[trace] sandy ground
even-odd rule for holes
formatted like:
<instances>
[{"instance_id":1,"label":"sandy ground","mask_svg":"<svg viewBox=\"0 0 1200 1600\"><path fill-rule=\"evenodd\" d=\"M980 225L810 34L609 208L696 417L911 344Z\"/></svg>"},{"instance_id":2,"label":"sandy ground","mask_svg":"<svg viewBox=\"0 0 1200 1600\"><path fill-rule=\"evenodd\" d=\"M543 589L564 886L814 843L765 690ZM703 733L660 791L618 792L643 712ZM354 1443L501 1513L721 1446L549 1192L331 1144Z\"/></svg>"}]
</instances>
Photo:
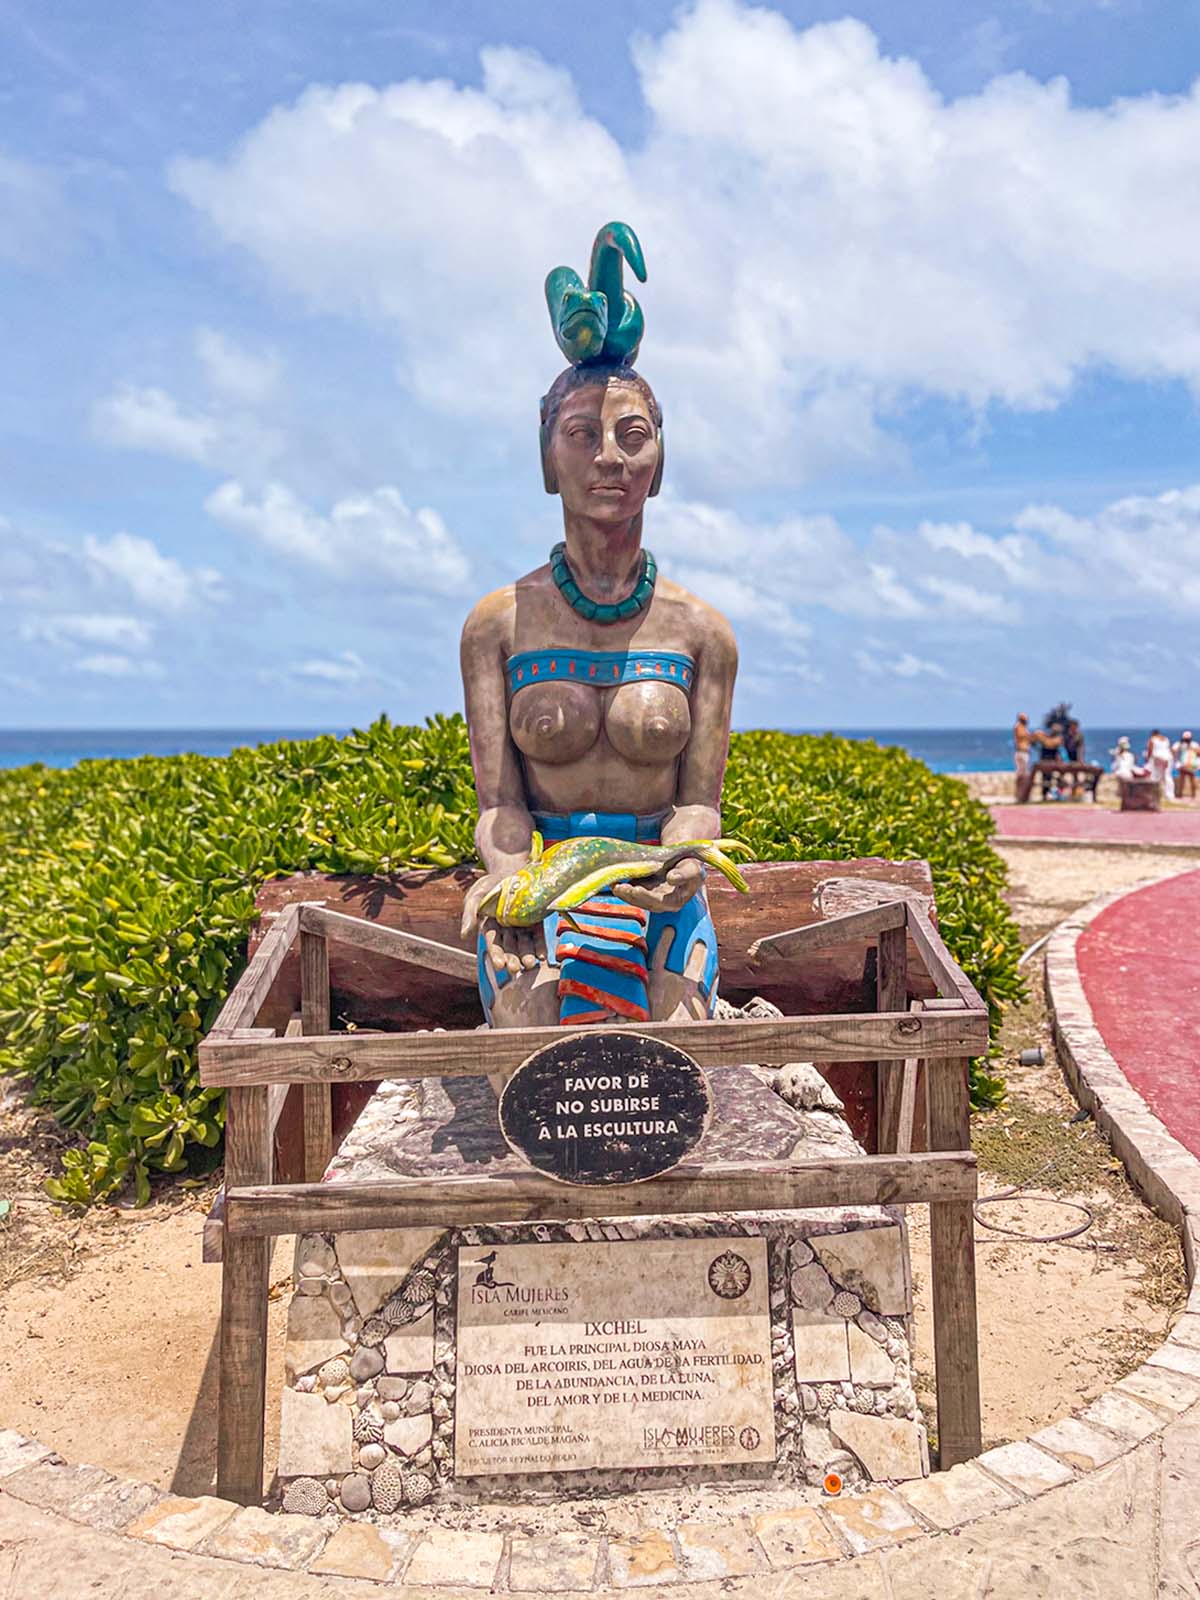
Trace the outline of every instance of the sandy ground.
<instances>
[{"instance_id":1,"label":"sandy ground","mask_svg":"<svg viewBox=\"0 0 1200 1600\"><path fill-rule=\"evenodd\" d=\"M40 1182L53 1172L62 1136L10 1087L0 1090L0 1196L14 1199L12 1213L0 1223L0 1424L33 1433L72 1459L90 1461L190 1494L211 1487L215 1437L215 1336L221 1270L200 1263L200 1232L214 1188L164 1186L146 1211L100 1205L83 1217L68 1215L39 1197ZM1091 1122L1071 1122L1076 1108L1053 1065L1036 961L1029 1001L1012 1009L1001 1042L1010 1095L1004 1108L975 1119L973 1131L987 1193L1034 1177L1033 1193L1086 1201L1097 1214L1093 1226L1077 1239L1052 1245L1017 1241L977 1229L985 1440L1021 1437L1099 1393L1159 1342L1181 1301L1183 1280L1177 1240L1132 1194ZM1028 942L1095 894L1193 866L1185 857L1073 849L1009 853L1014 908ZM268 1476L274 1460L282 1363L283 1295L290 1267L291 1240L280 1240L273 1260L267 1454ZM932 1411L927 1225L921 1207L911 1212L922 1398ZM1027 1200L987 1208L985 1217L1023 1231L1047 1233L1074 1226L1081 1214L1060 1205ZM1014 1062L1020 1048L1041 1042L1051 1065L1021 1070Z\"/></svg>"}]
</instances>

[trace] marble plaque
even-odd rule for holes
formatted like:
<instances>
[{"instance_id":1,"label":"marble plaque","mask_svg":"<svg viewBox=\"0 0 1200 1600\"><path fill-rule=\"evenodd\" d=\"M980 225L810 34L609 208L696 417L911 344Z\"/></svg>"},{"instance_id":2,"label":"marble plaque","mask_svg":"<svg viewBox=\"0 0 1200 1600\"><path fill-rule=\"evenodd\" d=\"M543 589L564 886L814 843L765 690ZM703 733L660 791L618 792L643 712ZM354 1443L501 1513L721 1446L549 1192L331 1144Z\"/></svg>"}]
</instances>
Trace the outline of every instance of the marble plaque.
<instances>
[{"instance_id":1,"label":"marble plaque","mask_svg":"<svg viewBox=\"0 0 1200 1600\"><path fill-rule=\"evenodd\" d=\"M455 1470L461 1476L773 1462L775 1442L766 1241L738 1237L617 1242L460 1247L458 1260Z\"/></svg>"}]
</instances>

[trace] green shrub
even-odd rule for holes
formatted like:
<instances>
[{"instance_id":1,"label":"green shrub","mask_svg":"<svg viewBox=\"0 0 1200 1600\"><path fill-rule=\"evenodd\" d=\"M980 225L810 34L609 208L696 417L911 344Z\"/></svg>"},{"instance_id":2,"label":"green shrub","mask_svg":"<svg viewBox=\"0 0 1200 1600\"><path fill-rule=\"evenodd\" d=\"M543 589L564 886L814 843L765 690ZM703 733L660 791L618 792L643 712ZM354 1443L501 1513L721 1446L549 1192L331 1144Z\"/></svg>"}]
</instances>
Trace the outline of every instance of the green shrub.
<instances>
[{"instance_id":1,"label":"green shrub","mask_svg":"<svg viewBox=\"0 0 1200 1600\"><path fill-rule=\"evenodd\" d=\"M413 867L447 867L472 858L475 802L463 719L437 716L422 727L395 727L383 718L365 731L237 750L224 759L190 756L85 762L65 771L33 766L0 774L0 1072L26 1074L37 1098L81 1136L52 1192L78 1203L111 1194L131 1179L144 1201L151 1173L202 1169L216 1162L223 1120L222 1094L199 1086L194 1052L240 969L258 883L294 871L387 872ZM765 733L734 736L727 788L727 831L744 837L762 858L877 855L931 858L946 939L993 1008L1017 992L1016 933L1000 898L1004 868L986 844L991 822L960 786L898 752L842 740ZM994 1092L980 1076L976 1094Z\"/></svg>"}]
</instances>

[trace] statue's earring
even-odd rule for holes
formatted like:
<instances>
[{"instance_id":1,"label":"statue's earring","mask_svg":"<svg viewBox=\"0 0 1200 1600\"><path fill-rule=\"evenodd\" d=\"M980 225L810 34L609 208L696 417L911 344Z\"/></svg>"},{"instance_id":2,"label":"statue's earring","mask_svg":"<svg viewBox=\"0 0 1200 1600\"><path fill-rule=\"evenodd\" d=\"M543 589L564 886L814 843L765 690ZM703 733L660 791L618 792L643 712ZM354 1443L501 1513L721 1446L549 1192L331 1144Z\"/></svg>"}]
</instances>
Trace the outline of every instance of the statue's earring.
<instances>
[{"instance_id":1,"label":"statue's earring","mask_svg":"<svg viewBox=\"0 0 1200 1600\"><path fill-rule=\"evenodd\" d=\"M550 447L551 431L548 425L543 421L540 426L539 433L540 452L544 487L548 494L555 495L559 493L559 485L552 460Z\"/></svg>"},{"instance_id":2,"label":"statue's earring","mask_svg":"<svg viewBox=\"0 0 1200 1600\"><path fill-rule=\"evenodd\" d=\"M664 459L663 434L660 426L657 432L658 458L654 474L648 492L648 497L655 497L659 492L663 481Z\"/></svg>"}]
</instances>

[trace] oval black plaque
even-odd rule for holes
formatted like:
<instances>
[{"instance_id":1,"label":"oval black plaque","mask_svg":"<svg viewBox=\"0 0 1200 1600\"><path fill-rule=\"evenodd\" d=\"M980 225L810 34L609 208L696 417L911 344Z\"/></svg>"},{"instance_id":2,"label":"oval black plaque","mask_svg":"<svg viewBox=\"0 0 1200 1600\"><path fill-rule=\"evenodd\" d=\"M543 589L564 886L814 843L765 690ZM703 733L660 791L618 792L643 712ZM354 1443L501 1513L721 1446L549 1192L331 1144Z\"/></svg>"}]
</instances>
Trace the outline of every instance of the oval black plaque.
<instances>
[{"instance_id":1,"label":"oval black plaque","mask_svg":"<svg viewBox=\"0 0 1200 1600\"><path fill-rule=\"evenodd\" d=\"M711 1095L702 1069L682 1050L638 1034L590 1030L561 1038L530 1056L516 1071L504 1089L499 1102L500 1127L508 1144L538 1170L568 1183L587 1185L620 1184L644 1180L673 1168L701 1140L709 1115Z\"/></svg>"}]
</instances>

